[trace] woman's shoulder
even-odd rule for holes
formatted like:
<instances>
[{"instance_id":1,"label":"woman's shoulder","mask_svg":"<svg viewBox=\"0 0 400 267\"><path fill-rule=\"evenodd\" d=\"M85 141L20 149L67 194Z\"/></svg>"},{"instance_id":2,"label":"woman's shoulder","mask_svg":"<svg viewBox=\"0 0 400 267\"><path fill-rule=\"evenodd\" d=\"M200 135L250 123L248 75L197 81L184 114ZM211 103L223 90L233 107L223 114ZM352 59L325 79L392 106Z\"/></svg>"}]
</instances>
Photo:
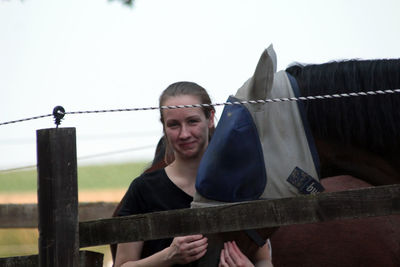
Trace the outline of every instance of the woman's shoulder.
<instances>
[{"instance_id":1,"label":"woman's shoulder","mask_svg":"<svg viewBox=\"0 0 400 267\"><path fill-rule=\"evenodd\" d=\"M162 178L166 176L166 173L164 169L162 169L164 168L160 169L149 172L142 173L140 176L133 180L133 182L136 181L140 183L141 182L147 182L152 180L156 180Z\"/></svg>"},{"instance_id":2,"label":"woman's shoulder","mask_svg":"<svg viewBox=\"0 0 400 267\"><path fill-rule=\"evenodd\" d=\"M136 187L134 188L142 187L153 186L163 180L167 177L164 169L159 169L149 172L143 173L132 181L130 187Z\"/></svg>"}]
</instances>

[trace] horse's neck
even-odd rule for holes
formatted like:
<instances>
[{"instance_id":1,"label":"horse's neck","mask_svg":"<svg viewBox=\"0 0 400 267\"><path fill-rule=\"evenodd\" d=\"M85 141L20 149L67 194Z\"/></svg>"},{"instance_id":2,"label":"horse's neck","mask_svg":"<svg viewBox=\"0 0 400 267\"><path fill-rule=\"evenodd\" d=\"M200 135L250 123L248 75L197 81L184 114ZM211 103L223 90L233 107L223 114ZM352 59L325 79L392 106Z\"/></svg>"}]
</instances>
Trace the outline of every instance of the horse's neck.
<instances>
[{"instance_id":1,"label":"horse's neck","mask_svg":"<svg viewBox=\"0 0 400 267\"><path fill-rule=\"evenodd\" d=\"M350 175L361 179L373 185L382 185L400 183L400 155L391 155L383 156L376 154L364 149L353 146L344 146L340 142L334 141L329 141L318 138L315 138L317 150L320 158L321 168L321 177L340 175Z\"/></svg>"}]
</instances>

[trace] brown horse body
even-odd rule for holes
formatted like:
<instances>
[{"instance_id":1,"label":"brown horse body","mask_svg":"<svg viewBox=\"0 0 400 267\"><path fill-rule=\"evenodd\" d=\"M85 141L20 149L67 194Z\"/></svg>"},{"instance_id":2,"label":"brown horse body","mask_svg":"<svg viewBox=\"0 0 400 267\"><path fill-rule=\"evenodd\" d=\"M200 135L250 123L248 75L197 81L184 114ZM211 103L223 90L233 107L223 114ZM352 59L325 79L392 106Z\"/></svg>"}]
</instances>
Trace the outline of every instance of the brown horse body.
<instances>
[{"instance_id":1,"label":"brown horse body","mask_svg":"<svg viewBox=\"0 0 400 267\"><path fill-rule=\"evenodd\" d=\"M340 191L359 188L400 183L400 129L397 125L400 121L399 94L391 95L359 97L345 99L327 100L305 103L309 122L319 156L321 175L321 181L327 192ZM303 225L296 225L281 227L271 236L274 266L400 266L400 215L388 216L336 221ZM395 89L400 88L400 60L380 60L334 62L318 65L290 67L287 71L296 77L302 95L319 95L359 91Z\"/></svg>"},{"instance_id":2,"label":"brown horse body","mask_svg":"<svg viewBox=\"0 0 400 267\"><path fill-rule=\"evenodd\" d=\"M271 240L273 251L273 260L274 266L348 266L361 266L365 267L374 266L384 266L391 267L400 266L400 215L393 215L391 216L373 217L357 219L326 222L302 225L296 225L280 227L272 236ZM359 179L349 176L338 176L326 178L321 181L327 192L341 191L366 187L371 185Z\"/></svg>"}]
</instances>

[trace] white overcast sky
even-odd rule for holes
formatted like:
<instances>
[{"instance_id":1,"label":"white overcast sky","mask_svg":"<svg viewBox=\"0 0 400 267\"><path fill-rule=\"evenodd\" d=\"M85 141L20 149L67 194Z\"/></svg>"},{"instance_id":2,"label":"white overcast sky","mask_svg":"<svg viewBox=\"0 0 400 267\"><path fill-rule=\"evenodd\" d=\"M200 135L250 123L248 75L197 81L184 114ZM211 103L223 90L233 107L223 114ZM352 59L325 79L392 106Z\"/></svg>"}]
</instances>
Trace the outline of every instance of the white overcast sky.
<instances>
[{"instance_id":1,"label":"white overcast sky","mask_svg":"<svg viewBox=\"0 0 400 267\"><path fill-rule=\"evenodd\" d=\"M283 69L292 62L319 63L335 60L355 58L359 59L400 58L400 0L335 0L331 1L311 0L277 0L273 1L241 0L136 0L133 7L128 7L117 1L97 0L51 0L0 0L0 122L51 113L54 106L61 105L69 111L157 106L159 93L172 82L184 80L194 81L207 88L214 102L224 102L229 95L235 92L252 73L264 48L272 43L278 56L278 69ZM78 158L94 154L155 145L161 134L158 111L135 112L85 115L67 115L61 126L77 128ZM36 164L35 134L37 129L54 127L51 117L37 120L8 125L0 126L0 170L10 168ZM119 161L149 159L153 152L153 148L96 158L89 162Z\"/></svg>"}]
</instances>

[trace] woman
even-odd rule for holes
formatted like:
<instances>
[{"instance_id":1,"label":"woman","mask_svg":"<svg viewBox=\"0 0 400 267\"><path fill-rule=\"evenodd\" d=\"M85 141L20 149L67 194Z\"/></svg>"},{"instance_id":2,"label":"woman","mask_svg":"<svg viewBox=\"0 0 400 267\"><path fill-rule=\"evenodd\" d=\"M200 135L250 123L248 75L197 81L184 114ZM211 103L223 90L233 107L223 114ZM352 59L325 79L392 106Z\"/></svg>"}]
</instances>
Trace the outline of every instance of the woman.
<instances>
[{"instance_id":1,"label":"woman","mask_svg":"<svg viewBox=\"0 0 400 267\"><path fill-rule=\"evenodd\" d=\"M201 158L206 149L214 127L214 117L215 111L213 107L205 107L201 108L160 109L161 120L165 138L166 146L165 158L167 167L146 173L133 180L126 194L121 208L118 214L120 216L176 209L189 208L195 192L195 183L197 171ZM132 242L118 245L115 266L168 266L188 264L204 256L207 250L207 238L200 234L168 239ZM211 101L205 89L195 83L187 82L179 82L171 85L160 95L159 106L189 105L202 103L210 105ZM221 261L220 266L238 266L239 260L243 259L246 264L240 266L253 266L249 260L239 251L235 243L227 243L221 254ZM264 255L259 256L256 260L261 261L269 257L268 245L259 250L265 251Z\"/></svg>"}]
</instances>

